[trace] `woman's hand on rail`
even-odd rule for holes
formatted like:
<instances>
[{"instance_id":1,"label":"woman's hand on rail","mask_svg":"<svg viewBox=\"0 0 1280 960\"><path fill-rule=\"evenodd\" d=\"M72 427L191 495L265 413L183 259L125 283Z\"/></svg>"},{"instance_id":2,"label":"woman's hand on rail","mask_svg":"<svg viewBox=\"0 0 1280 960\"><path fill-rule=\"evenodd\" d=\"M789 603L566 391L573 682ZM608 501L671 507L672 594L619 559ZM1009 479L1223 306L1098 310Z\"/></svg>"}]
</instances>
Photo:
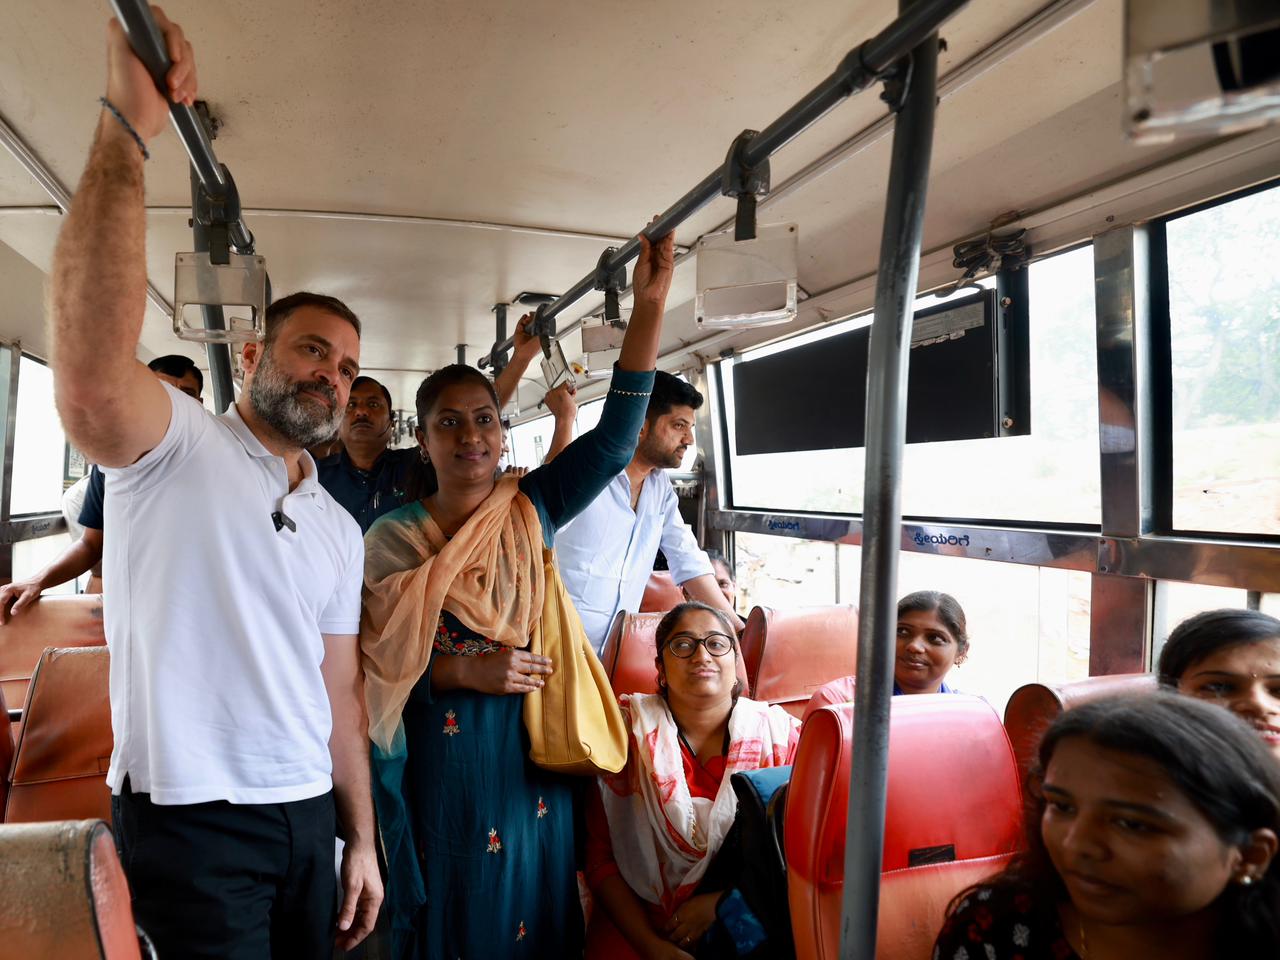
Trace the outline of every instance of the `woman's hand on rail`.
<instances>
[{"instance_id":1,"label":"woman's hand on rail","mask_svg":"<svg viewBox=\"0 0 1280 960\"><path fill-rule=\"evenodd\" d=\"M647 304L663 309L670 287L674 269L674 232L669 233L656 243L651 243L643 231L640 235L641 251L635 265L632 278L633 298L636 306Z\"/></svg>"},{"instance_id":2,"label":"woman's hand on rail","mask_svg":"<svg viewBox=\"0 0 1280 960\"><path fill-rule=\"evenodd\" d=\"M513 337L513 352L532 359L541 351L540 339L526 331L536 315L533 313L525 313L518 322Z\"/></svg>"},{"instance_id":3,"label":"woman's hand on rail","mask_svg":"<svg viewBox=\"0 0 1280 960\"><path fill-rule=\"evenodd\" d=\"M169 121L169 102L193 105L197 95L197 79L193 49L179 25L170 21L161 8L152 6L152 12L164 39L167 52L172 64L166 78L167 97L159 91L146 68L133 52L119 22L113 17L108 24L108 67L107 98L124 117L143 140L148 141L163 132Z\"/></svg>"},{"instance_id":4,"label":"woman's hand on rail","mask_svg":"<svg viewBox=\"0 0 1280 960\"><path fill-rule=\"evenodd\" d=\"M500 652L466 658L464 686L487 694L496 695L533 692L545 684L544 678L553 672L552 661L546 657L515 648L505 648Z\"/></svg>"}]
</instances>

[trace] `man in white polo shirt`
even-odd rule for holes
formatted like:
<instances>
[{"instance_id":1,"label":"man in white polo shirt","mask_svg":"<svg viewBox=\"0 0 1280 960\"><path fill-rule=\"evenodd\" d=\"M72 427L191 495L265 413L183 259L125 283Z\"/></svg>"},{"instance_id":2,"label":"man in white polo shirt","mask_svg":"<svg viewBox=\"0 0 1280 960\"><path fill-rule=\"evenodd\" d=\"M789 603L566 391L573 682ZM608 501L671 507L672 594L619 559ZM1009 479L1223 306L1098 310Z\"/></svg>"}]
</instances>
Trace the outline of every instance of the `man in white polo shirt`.
<instances>
[{"instance_id":1,"label":"man in white polo shirt","mask_svg":"<svg viewBox=\"0 0 1280 960\"><path fill-rule=\"evenodd\" d=\"M106 631L111 654L110 692L115 743L108 775L117 839L134 896L135 914L163 957L320 957L356 945L372 926L383 894L375 856L363 692L357 641L364 550L357 525L317 483L315 464L303 448L334 432L358 369L359 321L345 305L330 297L298 293L270 306L265 342L245 345L245 385L238 403L219 418L152 375L134 357L145 306L144 145L167 127L168 105L112 21L108 41L108 89L88 163L59 239L52 283L52 363L57 404L68 438L106 474ZM173 101L192 103L197 92L192 51L180 29L156 10L173 62L167 89ZM334 810L345 839L341 905L335 929Z\"/></svg>"}]
</instances>

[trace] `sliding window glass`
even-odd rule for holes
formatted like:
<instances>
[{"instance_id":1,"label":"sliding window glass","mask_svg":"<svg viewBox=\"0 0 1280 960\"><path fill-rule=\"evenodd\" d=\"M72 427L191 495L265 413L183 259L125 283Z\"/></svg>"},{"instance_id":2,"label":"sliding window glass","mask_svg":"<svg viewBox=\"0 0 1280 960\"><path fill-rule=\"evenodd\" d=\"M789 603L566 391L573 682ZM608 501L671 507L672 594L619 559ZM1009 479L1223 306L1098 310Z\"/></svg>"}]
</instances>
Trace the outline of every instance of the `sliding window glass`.
<instances>
[{"instance_id":1,"label":"sliding window glass","mask_svg":"<svg viewBox=\"0 0 1280 960\"><path fill-rule=\"evenodd\" d=\"M1280 535L1280 188L1271 188L1174 219L1166 223L1172 372L1172 525L1177 530Z\"/></svg>"}]
</instances>

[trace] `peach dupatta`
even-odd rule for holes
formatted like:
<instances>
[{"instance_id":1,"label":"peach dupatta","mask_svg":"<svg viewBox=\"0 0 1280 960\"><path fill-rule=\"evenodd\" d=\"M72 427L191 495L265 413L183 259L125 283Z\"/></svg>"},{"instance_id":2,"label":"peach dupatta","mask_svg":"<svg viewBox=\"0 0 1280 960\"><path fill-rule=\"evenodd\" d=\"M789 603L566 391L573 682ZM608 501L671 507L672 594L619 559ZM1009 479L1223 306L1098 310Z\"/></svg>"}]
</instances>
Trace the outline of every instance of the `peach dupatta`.
<instances>
[{"instance_id":1,"label":"peach dupatta","mask_svg":"<svg viewBox=\"0 0 1280 960\"><path fill-rule=\"evenodd\" d=\"M449 611L482 636L507 646L524 647L542 611L545 591L542 526L535 506L518 488L518 479L509 476L498 479L493 491L452 539L447 538L419 502L387 515L373 526L365 538L366 555L360 642L365 673L370 739L388 752L410 692L428 668L441 610Z\"/></svg>"}]
</instances>

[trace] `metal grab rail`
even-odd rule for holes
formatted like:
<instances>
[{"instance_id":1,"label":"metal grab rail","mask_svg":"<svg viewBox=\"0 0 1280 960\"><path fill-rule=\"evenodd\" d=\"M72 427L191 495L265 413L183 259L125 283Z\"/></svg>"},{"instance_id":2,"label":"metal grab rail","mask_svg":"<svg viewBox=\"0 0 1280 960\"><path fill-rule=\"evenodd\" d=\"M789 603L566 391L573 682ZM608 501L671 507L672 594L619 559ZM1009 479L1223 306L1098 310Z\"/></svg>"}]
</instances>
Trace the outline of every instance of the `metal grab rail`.
<instances>
[{"instance_id":1,"label":"metal grab rail","mask_svg":"<svg viewBox=\"0 0 1280 960\"><path fill-rule=\"evenodd\" d=\"M918 0L882 31L847 54L835 71L747 142L741 154L746 167L757 166L843 100L883 78L893 65L938 30L941 25L966 4L969 0ZM641 232L651 239L665 236L722 193L723 167L717 167ZM548 322L595 289L598 272L595 268L549 305L539 310L538 319ZM635 235L598 268L610 272L624 269L640 252L640 236ZM504 353L514 345L513 335L500 342L478 362L482 368L491 364L495 354Z\"/></svg>"},{"instance_id":2,"label":"metal grab rail","mask_svg":"<svg viewBox=\"0 0 1280 960\"><path fill-rule=\"evenodd\" d=\"M171 103L169 107L171 122L188 155L199 184L209 196L218 201L226 199L229 191L234 191L234 183L216 157L208 133L195 109L189 105ZM110 0L111 7L132 49L145 66L160 90L167 96L168 90L165 79L172 65L160 30L145 0ZM228 225L230 240L238 253L253 254L254 238L240 216Z\"/></svg>"},{"instance_id":3,"label":"metal grab rail","mask_svg":"<svg viewBox=\"0 0 1280 960\"><path fill-rule=\"evenodd\" d=\"M841 922L841 960L875 960L886 797L890 711L894 676L897 575L901 535L901 469L905 440L908 363L936 106L938 38L935 33L923 39L910 53L909 66L899 77L907 85L895 123L868 362L863 527L857 661L858 690L855 701Z\"/></svg>"}]
</instances>

